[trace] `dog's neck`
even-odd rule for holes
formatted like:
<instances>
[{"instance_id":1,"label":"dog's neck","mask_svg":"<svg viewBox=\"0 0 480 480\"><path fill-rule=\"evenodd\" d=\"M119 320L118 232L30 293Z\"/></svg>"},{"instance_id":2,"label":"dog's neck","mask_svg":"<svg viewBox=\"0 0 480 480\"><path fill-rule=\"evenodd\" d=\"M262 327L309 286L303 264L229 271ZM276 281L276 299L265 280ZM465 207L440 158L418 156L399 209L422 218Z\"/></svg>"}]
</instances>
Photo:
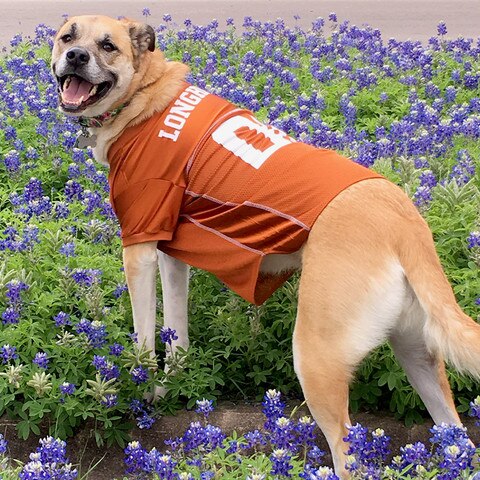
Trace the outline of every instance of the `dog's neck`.
<instances>
[{"instance_id":1,"label":"dog's neck","mask_svg":"<svg viewBox=\"0 0 480 480\"><path fill-rule=\"evenodd\" d=\"M179 91L188 71L188 66L175 62L165 62L163 55L159 50L151 54L143 72L139 72L137 77L132 84L132 89L123 100L124 107L110 121L104 121L102 126L90 125L89 130L90 134L97 136L96 143L93 149L95 159L100 163L108 165L108 150L110 146L121 134L128 127L137 125L158 112L162 112Z\"/></svg>"},{"instance_id":2,"label":"dog's neck","mask_svg":"<svg viewBox=\"0 0 480 480\"><path fill-rule=\"evenodd\" d=\"M122 104L118 107L102 114L94 117L79 117L79 123L82 127L91 128L101 128L108 121L112 120L130 103L128 102Z\"/></svg>"}]
</instances>

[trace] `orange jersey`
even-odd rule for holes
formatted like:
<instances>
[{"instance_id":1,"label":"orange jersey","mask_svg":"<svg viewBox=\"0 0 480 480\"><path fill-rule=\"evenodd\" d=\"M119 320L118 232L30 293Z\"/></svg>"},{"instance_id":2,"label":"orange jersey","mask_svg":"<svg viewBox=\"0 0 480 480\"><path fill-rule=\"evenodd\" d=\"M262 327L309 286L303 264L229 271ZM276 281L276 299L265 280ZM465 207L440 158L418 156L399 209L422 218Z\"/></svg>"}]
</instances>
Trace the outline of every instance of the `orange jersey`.
<instances>
[{"instance_id":1,"label":"orange jersey","mask_svg":"<svg viewBox=\"0 0 480 480\"><path fill-rule=\"evenodd\" d=\"M127 129L111 147L108 154L110 166L109 178L111 203L120 222L124 246L156 240L160 250L191 265L211 272L245 299L259 306L294 272L266 276L260 275L260 265L264 255L293 253L302 247L314 222L331 200L344 189L361 180L382 177L330 150L320 149L295 141L280 130L257 121L249 111L239 109L225 100L190 84L186 85L165 110L139 125Z\"/></svg>"}]
</instances>

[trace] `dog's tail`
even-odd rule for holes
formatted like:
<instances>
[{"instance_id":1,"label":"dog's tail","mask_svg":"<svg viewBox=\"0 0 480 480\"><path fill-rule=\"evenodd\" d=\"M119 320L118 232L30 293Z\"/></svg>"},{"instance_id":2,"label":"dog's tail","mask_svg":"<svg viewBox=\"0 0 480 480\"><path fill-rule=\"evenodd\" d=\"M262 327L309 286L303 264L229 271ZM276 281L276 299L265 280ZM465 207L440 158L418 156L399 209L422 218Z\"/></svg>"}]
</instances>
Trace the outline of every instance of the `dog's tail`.
<instances>
[{"instance_id":1,"label":"dog's tail","mask_svg":"<svg viewBox=\"0 0 480 480\"><path fill-rule=\"evenodd\" d=\"M408 280L426 315L426 321L424 327L424 336L427 347L431 352L438 352L456 369L461 372L466 372L476 377L480 377L480 325L464 313L458 305L451 287L444 273L437 255L429 228L423 221L417 230L409 232L413 237L410 242L404 243L400 255L400 260Z\"/></svg>"}]
</instances>

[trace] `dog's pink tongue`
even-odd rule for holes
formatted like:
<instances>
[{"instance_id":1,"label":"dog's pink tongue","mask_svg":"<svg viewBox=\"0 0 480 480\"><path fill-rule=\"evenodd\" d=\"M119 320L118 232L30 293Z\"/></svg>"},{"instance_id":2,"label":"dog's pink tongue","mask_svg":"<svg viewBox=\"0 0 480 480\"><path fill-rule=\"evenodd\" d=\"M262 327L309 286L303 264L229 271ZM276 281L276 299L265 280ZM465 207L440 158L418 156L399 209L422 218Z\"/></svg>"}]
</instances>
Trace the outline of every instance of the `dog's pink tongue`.
<instances>
[{"instance_id":1,"label":"dog's pink tongue","mask_svg":"<svg viewBox=\"0 0 480 480\"><path fill-rule=\"evenodd\" d=\"M76 77L72 76L67 86L63 89L62 94L62 99L64 102L76 104L80 103L82 100L82 96L84 101L89 97L89 93L93 85L89 82Z\"/></svg>"}]
</instances>

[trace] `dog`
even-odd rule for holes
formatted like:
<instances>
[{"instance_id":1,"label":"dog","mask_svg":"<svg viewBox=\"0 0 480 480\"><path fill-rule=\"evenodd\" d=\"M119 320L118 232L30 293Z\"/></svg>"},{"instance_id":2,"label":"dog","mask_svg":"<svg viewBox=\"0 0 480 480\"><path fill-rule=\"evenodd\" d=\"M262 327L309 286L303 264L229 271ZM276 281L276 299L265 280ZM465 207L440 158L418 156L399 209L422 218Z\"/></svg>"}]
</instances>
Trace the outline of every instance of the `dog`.
<instances>
[{"instance_id":1,"label":"dog","mask_svg":"<svg viewBox=\"0 0 480 480\"><path fill-rule=\"evenodd\" d=\"M58 82L60 110L68 115L80 117L85 141L91 141L96 160L110 166L111 198L122 228L124 265L138 341L154 353L155 337L156 272L158 263L162 281L165 326L175 329L178 337L171 349L188 347L187 301L188 265L204 266L253 303L262 303L294 270L301 270L297 318L293 338L294 366L310 410L329 443L337 476L347 478L344 438L347 432L349 383L357 365L373 349L388 340L411 382L436 423L460 424L445 371L444 358L458 370L480 376L480 327L460 309L440 264L428 226L405 193L389 181L330 151L303 146L275 128L260 124L250 114L184 81L189 67L166 59L155 47L155 35L151 26L125 19L117 20L102 16L81 16L69 19L57 32L52 53L52 70ZM335 170L327 181L313 180L313 193L302 189L322 161ZM281 202L278 208L252 200L242 200L238 190L251 189L264 201ZM197 192L197 186L221 195L232 189L235 200L220 199L211 194ZM291 198L301 198L300 215L287 213ZM284 187L293 168L300 176L298 183ZM215 164L211 168L198 159L199 150ZM316 190L319 185L328 191L340 176L343 180L328 193ZM246 227L235 229L243 218L252 220ZM227 245L225 252L217 250L219 244ZM164 145L178 148L170 154ZM347 164L355 170L342 173ZM258 183L254 175L265 173ZM231 223L224 226L225 214ZM151 168L160 169L152 177Z\"/></svg>"}]
</instances>

